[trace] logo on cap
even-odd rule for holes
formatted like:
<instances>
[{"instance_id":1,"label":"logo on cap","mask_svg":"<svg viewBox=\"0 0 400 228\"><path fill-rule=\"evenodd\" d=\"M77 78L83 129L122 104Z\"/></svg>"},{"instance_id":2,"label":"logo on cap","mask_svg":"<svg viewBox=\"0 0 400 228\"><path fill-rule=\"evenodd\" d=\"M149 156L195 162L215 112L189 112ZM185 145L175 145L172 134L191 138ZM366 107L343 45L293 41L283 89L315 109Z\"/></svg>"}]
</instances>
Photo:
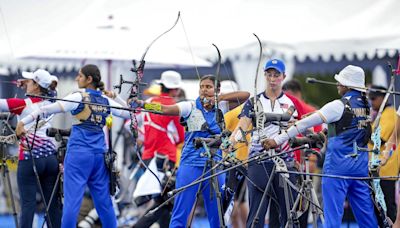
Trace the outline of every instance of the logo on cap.
<instances>
[{"instance_id":1,"label":"logo on cap","mask_svg":"<svg viewBox=\"0 0 400 228\"><path fill-rule=\"evenodd\" d=\"M284 61L282 61L278 59L274 59L267 61L265 65L264 70L265 71L271 68L276 70L280 72L280 73L284 73L285 71L285 66L283 62Z\"/></svg>"}]
</instances>

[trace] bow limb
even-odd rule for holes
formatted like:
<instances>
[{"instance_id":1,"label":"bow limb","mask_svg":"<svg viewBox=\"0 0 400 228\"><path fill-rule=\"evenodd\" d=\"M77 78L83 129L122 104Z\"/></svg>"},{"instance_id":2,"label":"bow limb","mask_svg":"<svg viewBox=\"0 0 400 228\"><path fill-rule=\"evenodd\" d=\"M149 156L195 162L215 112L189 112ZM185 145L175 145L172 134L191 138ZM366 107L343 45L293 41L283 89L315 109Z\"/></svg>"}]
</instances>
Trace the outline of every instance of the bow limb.
<instances>
[{"instance_id":1,"label":"bow limb","mask_svg":"<svg viewBox=\"0 0 400 228\"><path fill-rule=\"evenodd\" d=\"M141 77L143 76L143 72L145 63L145 58L149 50L154 43L160 38L166 34L170 31L176 26L178 21L179 21L180 17L180 12L178 12L178 16L177 16L176 20L172 26L165 31L159 35L153 40L151 42L146 48L144 53L143 53L141 58L139 67L138 68L138 72L142 73L141 76Z\"/></svg>"},{"instance_id":2,"label":"bow limb","mask_svg":"<svg viewBox=\"0 0 400 228\"><path fill-rule=\"evenodd\" d=\"M254 101L253 105L254 113L255 116L254 116L256 124L258 125L259 121L258 122L259 117L258 113L263 110L258 110L257 99L257 86L258 74L261 62L262 54L263 50L262 49L262 45L261 41L258 36L254 33L253 34L257 40L257 41L259 45L259 54L257 66L255 74L254 89ZM257 130L258 131L260 130L260 126L254 126Z\"/></svg>"},{"instance_id":3,"label":"bow limb","mask_svg":"<svg viewBox=\"0 0 400 228\"><path fill-rule=\"evenodd\" d=\"M174 28L179 20L180 16L180 12L178 12L178 14L177 18L172 26L152 40L148 46L146 48L140 60L139 66L136 68L135 65L135 61L133 61L134 66L136 69L132 70L136 73L136 79L133 84L132 84L130 97L133 98L137 98L140 94L140 90L139 86L143 84L141 81L144 75L145 59L146 56L152 45L160 38L166 34ZM134 137L134 140L136 140L138 136L138 129L139 125L137 120L136 115L131 113L131 127L130 127ZM160 185L161 186L162 186L162 182L161 181L158 177L144 162L141 157L139 153L139 151L137 151L137 155L140 160L145 168L150 171L152 175L156 178Z\"/></svg>"},{"instance_id":4,"label":"bow limb","mask_svg":"<svg viewBox=\"0 0 400 228\"><path fill-rule=\"evenodd\" d=\"M178 12L178 14L177 18L172 26L152 40L145 50L141 57L139 65L137 68L135 66L135 60L134 62L134 66L136 69L132 70L136 73L136 79L132 86L131 91L131 97L137 97L139 94L139 86L142 84L141 81L144 75L145 59L146 56L152 45L160 38L166 34L174 28L179 20L180 16L180 12Z\"/></svg>"},{"instance_id":5,"label":"bow limb","mask_svg":"<svg viewBox=\"0 0 400 228\"><path fill-rule=\"evenodd\" d=\"M218 91L219 93L218 86L219 76L220 72L221 60L221 55L220 51L216 45L215 44L211 44L216 48L218 55L218 61L215 74L214 89L214 95L215 119L217 124L218 124L222 131L225 129L223 115L222 117L222 113L220 113L219 106Z\"/></svg>"}]
</instances>

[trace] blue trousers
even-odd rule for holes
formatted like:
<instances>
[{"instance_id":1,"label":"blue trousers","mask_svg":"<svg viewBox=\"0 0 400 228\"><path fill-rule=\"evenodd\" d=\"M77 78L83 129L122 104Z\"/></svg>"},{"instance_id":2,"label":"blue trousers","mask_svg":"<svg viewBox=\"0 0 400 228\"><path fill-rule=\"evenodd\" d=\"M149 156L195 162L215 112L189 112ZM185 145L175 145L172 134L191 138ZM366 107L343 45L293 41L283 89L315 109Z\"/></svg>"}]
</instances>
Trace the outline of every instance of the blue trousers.
<instances>
[{"instance_id":1,"label":"blue trousers","mask_svg":"<svg viewBox=\"0 0 400 228\"><path fill-rule=\"evenodd\" d=\"M87 185L93 198L94 204L100 219L103 227L112 228L116 228L116 217L112 203L109 190L109 174L104 162L104 153L94 153L90 151L82 151L78 152L67 152L64 163L64 204L62 220L62 228L71 228L76 227L77 219L86 185Z\"/></svg>"},{"instance_id":2,"label":"blue trousers","mask_svg":"<svg viewBox=\"0 0 400 228\"><path fill-rule=\"evenodd\" d=\"M170 226L172 228L182 228L186 227L186 224L191 210L195 201L196 195L198 188L199 184L197 184L188 188L177 195L174 204ZM212 228L220 226L218 213L217 200L215 192L210 196L210 183L207 179L207 181L202 182L201 189L205 207L210 225ZM193 166L181 165L177 171L176 184L176 188L179 188L188 184L189 184L202 175L204 167L197 167ZM221 188L224 182L225 175L218 175L218 184L222 194L222 190Z\"/></svg>"},{"instance_id":3,"label":"blue trousers","mask_svg":"<svg viewBox=\"0 0 400 228\"><path fill-rule=\"evenodd\" d=\"M21 207L20 226L22 228L31 228L36 207L36 194L39 190L37 185L37 181L33 169L32 160L21 160L18 165L17 176L17 180L19 188L20 200ZM51 156L35 159L36 168L39 176L41 186L47 204L48 206L49 202L53 188L55 184L59 170L56 155L51 155ZM53 198L49 211L51 223L54 228L60 227L61 221L61 207L60 202L58 199L58 193Z\"/></svg>"},{"instance_id":4,"label":"blue trousers","mask_svg":"<svg viewBox=\"0 0 400 228\"><path fill-rule=\"evenodd\" d=\"M344 209L343 205L346 197L347 196L353 212L359 227L367 228L369 227L374 228L378 227L377 220L375 215L373 203L371 198L369 186L365 181L357 180L348 180L323 177L322 180L323 205L325 222L324 227L331 228L341 227L341 225Z\"/></svg>"}]
</instances>

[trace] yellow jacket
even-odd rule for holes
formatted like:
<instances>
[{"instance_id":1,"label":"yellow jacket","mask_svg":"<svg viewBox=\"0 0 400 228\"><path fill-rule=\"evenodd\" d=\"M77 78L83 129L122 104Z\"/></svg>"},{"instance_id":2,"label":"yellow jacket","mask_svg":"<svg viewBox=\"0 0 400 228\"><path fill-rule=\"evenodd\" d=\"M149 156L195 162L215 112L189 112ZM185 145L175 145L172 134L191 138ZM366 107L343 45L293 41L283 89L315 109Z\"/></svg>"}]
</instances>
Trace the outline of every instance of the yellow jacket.
<instances>
[{"instance_id":1,"label":"yellow jacket","mask_svg":"<svg viewBox=\"0 0 400 228\"><path fill-rule=\"evenodd\" d=\"M381 132L381 139L386 142L390 137L394 130L396 117L396 111L393 107L389 106L384 109L380 120ZM380 173L379 171L380 176L397 176L399 173L400 161L399 152L399 148L397 145L396 149L391 156L386 164L380 168ZM374 144L370 143L368 145L369 149L373 149L373 145ZM384 143L379 150L383 151L384 147Z\"/></svg>"},{"instance_id":2,"label":"yellow jacket","mask_svg":"<svg viewBox=\"0 0 400 228\"><path fill-rule=\"evenodd\" d=\"M229 131L233 131L236 127L239 121L238 117L242 110L243 106L242 104L234 109L226 113L224 116L226 127ZM236 153L236 158L240 159L241 160L247 159L248 155L248 145L247 147L245 143L237 143L234 148L237 148ZM250 134L247 134L246 138L247 142L251 143L250 142Z\"/></svg>"}]
</instances>

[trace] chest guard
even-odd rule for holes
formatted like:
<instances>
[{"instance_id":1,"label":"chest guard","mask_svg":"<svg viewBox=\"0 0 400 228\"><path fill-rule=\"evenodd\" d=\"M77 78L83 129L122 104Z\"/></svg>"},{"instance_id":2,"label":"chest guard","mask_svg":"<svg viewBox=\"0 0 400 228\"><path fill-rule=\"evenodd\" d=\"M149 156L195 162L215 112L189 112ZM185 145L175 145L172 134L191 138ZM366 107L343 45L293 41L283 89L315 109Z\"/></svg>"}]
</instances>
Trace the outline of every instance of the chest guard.
<instances>
[{"instance_id":1,"label":"chest guard","mask_svg":"<svg viewBox=\"0 0 400 228\"><path fill-rule=\"evenodd\" d=\"M328 137L333 137L338 135L348 129L354 128L357 126L351 126L352 124L353 118L355 118L355 115L352 110L350 104L348 100L342 97L341 101L344 105L344 111L342 117L336 122L328 124Z\"/></svg>"},{"instance_id":2,"label":"chest guard","mask_svg":"<svg viewBox=\"0 0 400 228\"><path fill-rule=\"evenodd\" d=\"M197 109L194 105L193 107L190 115L186 120L186 127L188 132L201 131L207 131L209 128L207 123L201 110Z\"/></svg>"},{"instance_id":3,"label":"chest guard","mask_svg":"<svg viewBox=\"0 0 400 228\"><path fill-rule=\"evenodd\" d=\"M193 106L192 104L192 110L190 113L189 117L186 118L181 121L186 128L185 130L188 132L203 131L208 131L209 129L208 123L207 122L201 109L199 108L197 108L199 100L198 98Z\"/></svg>"},{"instance_id":4,"label":"chest guard","mask_svg":"<svg viewBox=\"0 0 400 228\"><path fill-rule=\"evenodd\" d=\"M101 127L104 127L106 121L106 117L110 114L110 108L98 105L80 104L77 109L71 112L73 116L73 125L92 125ZM87 92L82 92L82 101L87 102L108 105L108 101L105 97L95 95Z\"/></svg>"},{"instance_id":5,"label":"chest guard","mask_svg":"<svg viewBox=\"0 0 400 228\"><path fill-rule=\"evenodd\" d=\"M344 111L342 117L337 121L333 123L328 124L328 137L334 137L339 135L348 130L353 129L365 129L367 134L365 138L366 142L369 140L371 133L371 127L369 123L370 118L369 107L368 103L364 97L359 97L353 98L350 99L362 99L364 104L363 107L352 107L352 106L349 100L345 98L341 98L341 101L344 105Z\"/></svg>"},{"instance_id":6,"label":"chest guard","mask_svg":"<svg viewBox=\"0 0 400 228\"><path fill-rule=\"evenodd\" d=\"M192 108L191 114L187 118L183 120L183 123L186 127L186 131L189 132L196 132L203 131L201 132L207 131L211 134L217 134L221 132L221 128L217 122L216 124L215 117L215 112L214 110L207 112L203 109L202 105L199 98L198 98ZM222 112L218 114L223 116ZM212 126L214 127L209 127Z\"/></svg>"}]
</instances>

